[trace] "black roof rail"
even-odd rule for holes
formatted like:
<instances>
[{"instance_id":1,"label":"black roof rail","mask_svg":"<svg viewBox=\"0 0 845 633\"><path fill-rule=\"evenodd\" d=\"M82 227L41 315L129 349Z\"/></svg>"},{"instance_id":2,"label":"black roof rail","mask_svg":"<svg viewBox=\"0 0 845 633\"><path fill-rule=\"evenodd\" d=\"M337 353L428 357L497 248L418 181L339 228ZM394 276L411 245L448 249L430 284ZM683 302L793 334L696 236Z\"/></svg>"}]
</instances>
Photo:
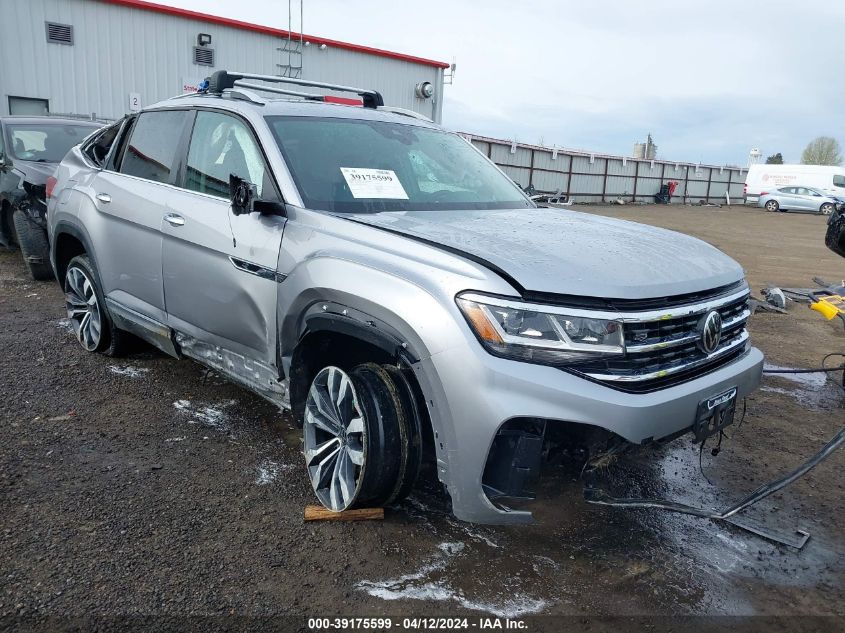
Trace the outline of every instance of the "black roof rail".
<instances>
[{"instance_id":1,"label":"black roof rail","mask_svg":"<svg viewBox=\"0 0 845 633\"><path fill-rule=\"evenodd\" d=\"M229 72L225 70L220 70L212 74L208 79L207 93L222 94L224 90L234 88L236 83L239 82L239 86L281 94L296 96L311 100L324 101L324 95L307 93L249 83L241 83L245 80L255 80L273 83L292 84L301 86L321 88L341 92L350 92L358 95L362 98L364 107L373 108L384 106L384 101L379 91L294 78L238 72Z\"/></svg>"}]
</instances>

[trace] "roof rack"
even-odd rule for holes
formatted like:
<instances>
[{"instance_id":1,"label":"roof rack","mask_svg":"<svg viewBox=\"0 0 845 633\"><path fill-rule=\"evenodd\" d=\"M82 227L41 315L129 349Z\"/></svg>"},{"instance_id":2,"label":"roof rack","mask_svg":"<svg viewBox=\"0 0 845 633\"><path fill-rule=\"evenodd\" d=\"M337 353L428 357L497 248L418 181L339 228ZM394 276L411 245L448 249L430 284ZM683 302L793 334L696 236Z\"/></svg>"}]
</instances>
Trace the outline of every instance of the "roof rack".
<instances>
[{"instance_id":1,"label":"roof rack","mask_svg":"<svg viewBox=\"0 0 845 633\"><path fill-rule=\"evenodd\" d=\"M373 108L385 105L382 96L378 91L295 78L220 70L212 74L208 79L208 93L221 94L225 90L234 88L237 82L239 87L299 97L310 100L325 101L324 95L301 92L274 87L250 83L243 83L243 80L255 80L273 83L293 84L301 86L313 87L342 92L350 92L358 95L362 98L364 107Z\"/></svg>"}]
</instances>

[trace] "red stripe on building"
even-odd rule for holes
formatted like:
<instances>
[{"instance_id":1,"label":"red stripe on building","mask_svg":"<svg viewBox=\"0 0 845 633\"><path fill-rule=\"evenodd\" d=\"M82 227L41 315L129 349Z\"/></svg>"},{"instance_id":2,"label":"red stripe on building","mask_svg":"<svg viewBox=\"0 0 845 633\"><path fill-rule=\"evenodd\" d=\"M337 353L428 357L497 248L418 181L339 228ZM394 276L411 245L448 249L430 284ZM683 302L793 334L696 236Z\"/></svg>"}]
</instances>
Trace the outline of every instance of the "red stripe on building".
<instances>
[{"instance_id":1,"label":"red stripe on building","mask_svg":"<svg viewBox=\"0 0 845 633\"><path fill-rule=\"evenodd\" d=\"M299 34L284 30L184 9L159 4L142 0L101 0L112 4L150 11L242 29L283 38L294 37L299 40ZM303 34L303 39L318 45L324 44L333 47L420 64L432 66L439 68L449 68L448 63L340 41Z\"/></svg>"}]
</instances>

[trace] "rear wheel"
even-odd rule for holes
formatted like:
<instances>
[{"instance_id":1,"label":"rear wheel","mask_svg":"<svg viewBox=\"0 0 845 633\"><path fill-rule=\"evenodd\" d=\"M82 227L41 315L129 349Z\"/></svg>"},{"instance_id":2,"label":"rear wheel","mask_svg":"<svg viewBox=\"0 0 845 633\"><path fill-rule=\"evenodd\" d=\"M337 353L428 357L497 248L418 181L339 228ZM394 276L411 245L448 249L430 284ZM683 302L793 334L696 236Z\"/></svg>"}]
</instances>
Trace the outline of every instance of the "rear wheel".
<instances>
[{"instance_id":1,"label":"rear wheel","mask_svg":"<svg viewBox=\"0 0 845 633\"><path fill-rule=\"evenodd\" d=\"M832 203L825 203L821 205L820 212L825 215L830 215L833 211L835 207Z\"/></svg>"},{"instance_id":2,"label":"rear wheel","mask_svg":"<svg viewBox=\"0 0 845 633\"><path fill-rule=\"evenodd\" d=\"M49 262L49 246L46 231L31 221L23 211L15 210L13 220L19 246L25 263L33 279L40 281L50 280L54 278L53 270Z\"/></svg>"},{"instance_id":3,"label":"rear wheel","mask_svg":"<svg viewBox=\"0 0 845 633\"><path fill-rule=\"evenodd\" d=\"M765 205L766 210L771 212L775 212L779 210L779 203L775 200L769 200Z\"/></svg>"},{"instance_id":4,"label":"rear wheel","mask_svg":"<svg viewBox=\"0 0 845 633\"><path fill-rule=\"evenodd\" d=\"M67 313L74 333L85 350L91 352L100 352L110 356L120 356L126 349L128 341L128 334L116 328L108 314L97 274L88 256L83 254L73 258L68 265L65 276L64 285Z\"/></svg>"},{"instance_id":5,"label":"rear wheel","mask_svg":"<svg viewBox=\"0 0 845 633\"><path fill-rule=\"evenodd\" d=\"M319 502L330 510L339 511L365 506L379 507L397 500L409 492L417 476L421 452L421 441L416 413L408 399L413 393L386 369L373 363L364 363L348 372L336 366L327 366L320 370L313 379L306 398L304 420L304 452L310 480Z\"/></svg>"}]
</instances>

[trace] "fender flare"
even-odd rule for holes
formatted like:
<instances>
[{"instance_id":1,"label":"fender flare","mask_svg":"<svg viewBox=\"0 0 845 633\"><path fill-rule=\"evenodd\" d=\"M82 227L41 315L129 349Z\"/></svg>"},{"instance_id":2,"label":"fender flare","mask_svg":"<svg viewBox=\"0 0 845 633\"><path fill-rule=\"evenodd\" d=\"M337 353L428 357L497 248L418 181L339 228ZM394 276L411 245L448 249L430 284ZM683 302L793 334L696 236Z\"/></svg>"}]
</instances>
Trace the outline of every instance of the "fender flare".
<instances>
[{"instance_id":1,"label":"fender flare","mask_svg":"<svg viewBox=\"0 0 845 633\"><path fill-rule=\"evenodd\" d=\"M408 342L403 340L397 331L387 323L355 309L332 302L318 303L311 307L304 317L297 340L292 349L282 351L283 356L292 356L294 350L307 335L319 332L332 332L357 338L380 349L392 357L413 364L418 362L421 356Z\"/></svg>"}]
</instances>

